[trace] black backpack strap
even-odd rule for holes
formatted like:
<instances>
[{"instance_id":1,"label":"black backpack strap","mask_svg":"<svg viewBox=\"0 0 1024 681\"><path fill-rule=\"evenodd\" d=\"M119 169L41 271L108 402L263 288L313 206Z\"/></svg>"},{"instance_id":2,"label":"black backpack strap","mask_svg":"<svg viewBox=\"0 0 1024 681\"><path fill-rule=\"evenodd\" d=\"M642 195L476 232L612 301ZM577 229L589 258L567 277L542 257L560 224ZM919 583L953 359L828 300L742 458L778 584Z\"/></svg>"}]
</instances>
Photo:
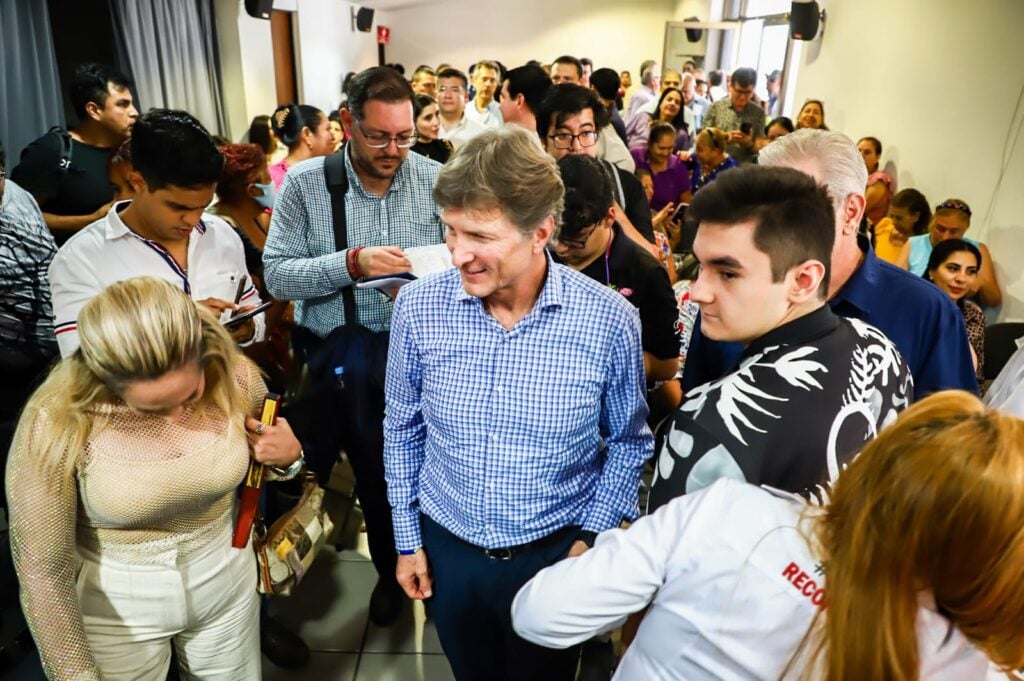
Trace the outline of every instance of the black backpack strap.
<instances>
[{"instance_id":1,"label":"black backpack strap","mask_svg":"<svg viewBox=\"0 0 1024 681\"><path fill-rule=\"evenodd\" d=\"M68 173L70 169L72 156L72 140L70 134L60 126L54 126L48 132L48 134L56 134L60 142L60 158L58 164L59 171L62 177Z\"/></svg>"},{"instance_id":2,"label":"black backpack strap","mask_svg":"<svg viewBox=\"0 0 1024 681\"><path fill-rule=\"evenodd\" d=\"M348 179L344 159L344 151L326 156L324 162L324 169L327 187L331 198L332 216L336 251L346 251L348 247L347 230L344 197L348 189ZM342 287L342 295L345 319L345 326L357 324L356 309L353 286Z\"/></svg>"}]
</instances>

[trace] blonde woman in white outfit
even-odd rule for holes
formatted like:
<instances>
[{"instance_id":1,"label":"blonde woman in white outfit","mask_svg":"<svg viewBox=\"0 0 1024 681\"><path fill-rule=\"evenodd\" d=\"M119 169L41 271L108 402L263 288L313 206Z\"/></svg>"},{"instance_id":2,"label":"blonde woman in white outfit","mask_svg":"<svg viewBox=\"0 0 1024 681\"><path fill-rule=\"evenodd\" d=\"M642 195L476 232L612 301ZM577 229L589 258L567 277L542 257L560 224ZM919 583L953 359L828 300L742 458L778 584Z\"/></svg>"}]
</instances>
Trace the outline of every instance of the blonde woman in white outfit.
<instances>
[{"instance_id":1,"label":"blonde woman in white outfit","mask_svg":"<svg viewBox=\"0 0 1024 681\"><path fill-rule=\"evenodd\" d=\"M835 484L831 500L823 509L809 508L800 498L724 478L697 493L679 497L627 529L602 532L592 550L541 571L521 589L511 607L515 629L525 639L554 648L568 647L621 624L627 615L649 608L615 675L621 681L738 679L915 680L967 681L1008 676L997 670L1024 666L1024 421L986 408L968 392L937 392L905 412L855 459Z\"/></svg>"},{"instance_id":2,"label":"blonde woman in white outfit","mask_svg":"<svg viewBox=\"0 0 1024 681\"><path fill-rule=\"evenodd\" d=\"M182 678L240 681L260 678L258 603L253 550L230 547L234 497L251 457L284 470L301 461L301 448L286 421L266 428L253 418L267 391L255 366L241 355L219 322L171 284L151 277L115 283L88 302L79 315L80 348L56 367L31 399L19 423L7 470L12 547L21 587L22 604L49 680L164 680L168 672L172 643L178 652Z\"/></svg>"}]
</instances>

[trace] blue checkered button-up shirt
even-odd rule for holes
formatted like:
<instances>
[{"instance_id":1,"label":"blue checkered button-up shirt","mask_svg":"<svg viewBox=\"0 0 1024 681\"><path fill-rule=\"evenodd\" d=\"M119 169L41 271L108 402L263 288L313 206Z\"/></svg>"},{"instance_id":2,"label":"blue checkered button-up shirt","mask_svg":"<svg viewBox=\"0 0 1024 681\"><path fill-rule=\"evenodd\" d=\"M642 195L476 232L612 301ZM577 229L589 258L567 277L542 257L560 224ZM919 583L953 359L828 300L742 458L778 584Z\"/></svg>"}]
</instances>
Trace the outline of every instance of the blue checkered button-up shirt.
<instances>
[{"instance_id":1,"label":"blue checkered button-up shirt","mask_svg":"<svg viewBox=\"0 0 1024 681\"><path fill-rule=\"evenodd\" d=\"M354 283L347 268L345 251L336 251L330 198L324 174L324 158L320 157L299 163L289 169L276 200L263 257L267 289L275 299L296 301L295 317L297 323L324 337L345 322L341 289ZM418 154L409 153L383 198L368 192L354 171L346 149L345 165L350 187L344 199L349 246L378 246L393 245L405 248L442 243L445 230L431 192L441 165ZM392 307L391 299L375 290L355 289L358 323L376 331L389 329Z\"/></svg>"},{"instance_id":2,"label":"blue checkered button-up shirt","mask_svg":"<svg viewBox=\"0 0 1024 681\"><path fill-rule=\"evenodd\" d=\"M483 308L482 301L463 292L458 269L434 275L402 288L395 307L386 383L385 466L397 548L406 551L420 546L421 511L459 537L480 547L497 548L526 544L572 524L599 533L637 515L639 478L643 464L653 453L653 437L648 427L639 319L635 308L618 294L571 269L550 262L546 281L533 310L508 331ZM608 451L598 449L602 437Z\"/></svg>"}]
</instances>

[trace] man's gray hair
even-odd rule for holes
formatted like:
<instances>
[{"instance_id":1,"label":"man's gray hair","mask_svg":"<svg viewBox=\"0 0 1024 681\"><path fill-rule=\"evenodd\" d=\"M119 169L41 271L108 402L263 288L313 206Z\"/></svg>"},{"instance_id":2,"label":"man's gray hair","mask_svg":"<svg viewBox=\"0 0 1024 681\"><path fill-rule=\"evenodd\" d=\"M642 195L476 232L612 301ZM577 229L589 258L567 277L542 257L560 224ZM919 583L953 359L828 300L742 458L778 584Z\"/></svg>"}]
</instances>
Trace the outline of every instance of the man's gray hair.
<instances>
[{"instance_id":1,"label":"man's gray hair","mask_svg":"<svg viewBox=\"0 0 1024 681\"><path fill-rule=\"evenodd\" d=\"M442 169L436 180L433 195L439 208L486 213L499 210L524 236L528 236L548 218L553 216L555 227L551 240L557 239L563 208L564 188L556 161L542 150L535 136L519 126L505 126L478 135L469 140Z\"/></svg>"},{"instance_id":2,"label":"man's gray hair","mask_svg":"<svg viewBox=\"0 0 1024 681\"><path fill-rule=\"evenodd\" d=\"M820 171L819 181L825 184L838 214L846 198L852 194L864 195L867 179L867 171L864 161L852 140L842 133L804 128L779 138L762 149L757 157L759 165L792 167L804 161L810 160L816 163Z\"/></svg>"},{"instance_id":3,"label":"man's gray hair","mask_svg":"<svg viewBox=\"0 0 1024 681\"><path fill-rule=\"evenodd\" d=\"M641 76L641 85L648 87L652 87L654 79L660 73L658 65L654 63L642 71Z\"/></svg>"}]
</instances>

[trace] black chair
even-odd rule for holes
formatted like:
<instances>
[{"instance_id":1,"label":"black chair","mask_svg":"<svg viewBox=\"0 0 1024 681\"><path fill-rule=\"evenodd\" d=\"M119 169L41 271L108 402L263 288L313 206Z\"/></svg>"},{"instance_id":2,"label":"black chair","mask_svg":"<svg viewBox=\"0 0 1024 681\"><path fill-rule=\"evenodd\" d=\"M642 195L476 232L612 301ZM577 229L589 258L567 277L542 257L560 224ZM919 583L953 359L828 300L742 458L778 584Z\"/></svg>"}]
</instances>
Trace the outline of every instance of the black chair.
<instances>
[{"instance_id":1,"label":"black chair","mask_svg":"<svg viewBox=\"0 0 1024 681\"><path fill-rule=\"evenodd\" d=\"M1016 340L1024 336L1024 323L1018 322L996 323L985 328L984 360L984 377L987 381L994 380L1017 349Z\"/></svg>"}]
</instances>

